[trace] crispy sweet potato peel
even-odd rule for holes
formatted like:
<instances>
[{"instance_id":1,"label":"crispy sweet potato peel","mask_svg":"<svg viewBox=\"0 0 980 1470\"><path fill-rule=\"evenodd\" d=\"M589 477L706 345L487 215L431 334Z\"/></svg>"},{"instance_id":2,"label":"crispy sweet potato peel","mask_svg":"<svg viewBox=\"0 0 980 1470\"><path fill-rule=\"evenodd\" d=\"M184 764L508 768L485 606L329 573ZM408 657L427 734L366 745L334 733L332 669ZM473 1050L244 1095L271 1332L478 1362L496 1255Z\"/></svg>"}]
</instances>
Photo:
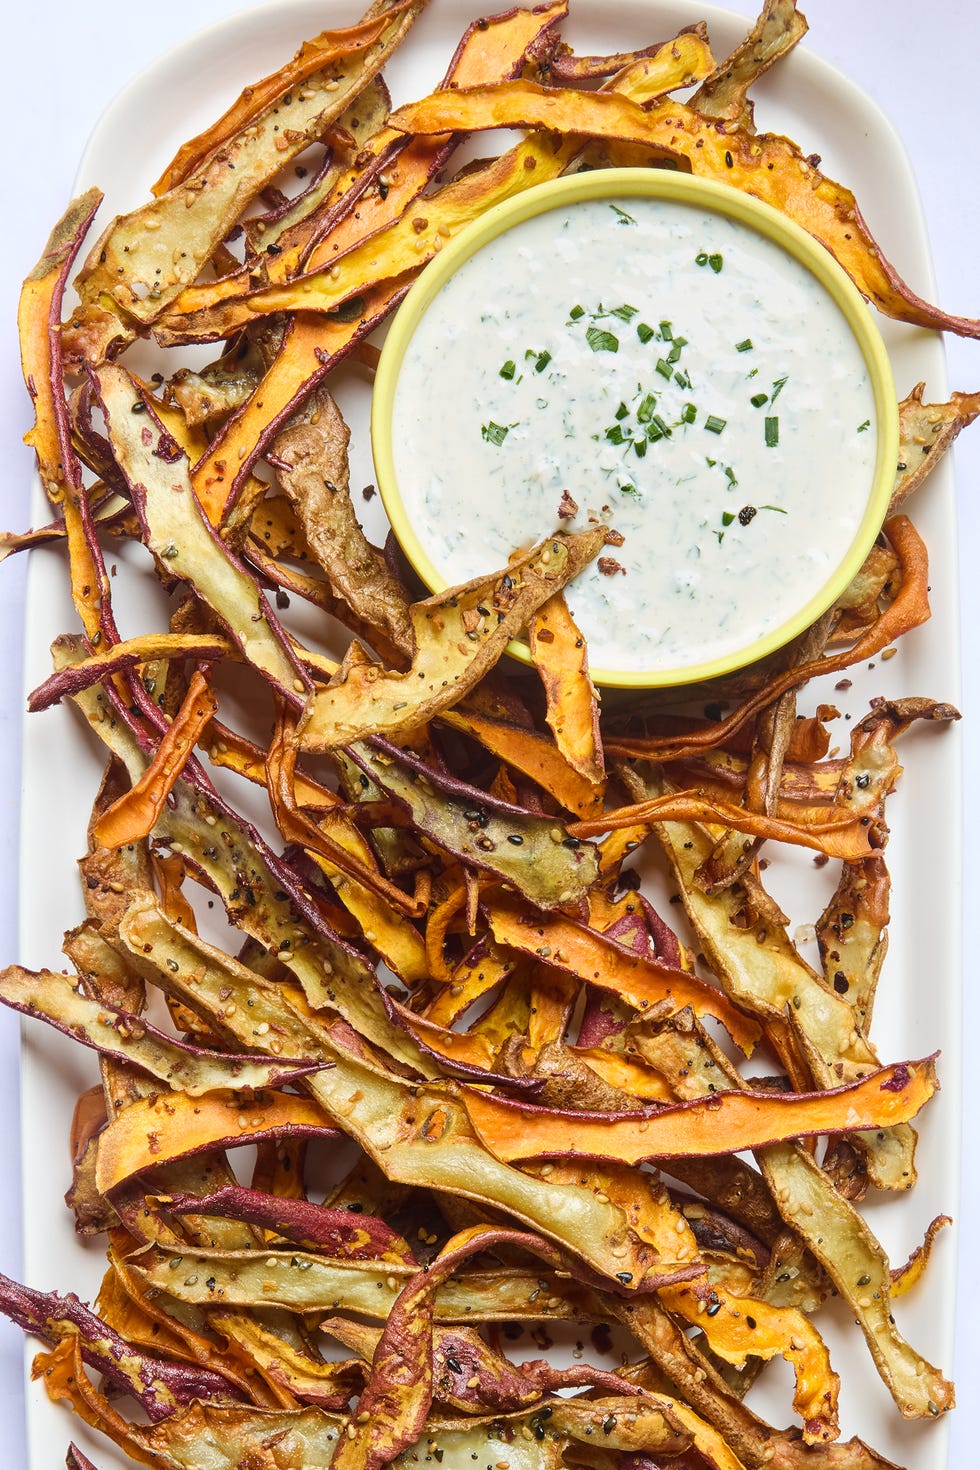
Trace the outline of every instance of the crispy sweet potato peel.
<instances>
[{"instance_id":1,"label":"crispy sweet potato peel","mask_svg":"<svg viewBox=\"0 0 980 1470\"><path fill-rule=\"evenodd\" d=\"M4 971L0 999L96 1051L102 1079L77 1112L70 1200L80 1232L108 1234L108 1269L96 1308L0 1279L0 1309L47 1342L34 1373L137 1461L174 1470L218 1461L271 1470L485 1463L500 1470L669 1466L684 1470L870 1470L885 1463L857 1439L837 1444L839 1379L810 1314L832 1290L844 1298L902 1415L926 1419L952 1405L952 1385L903 1338L891 1305L923 1277L943 1216L895 1271L856 1208L868 1184L897 1193L915 1182L913 1119L937 1087L934 1060L879 1059L868 1033L889 927L886 801L901 772L894 742L912 722L949 723L957 711L926 698L874 702L843 755L830 750L831 698L798 712L808 684L885 652L929 617L927 550L901 507L979 408L976 394L925 405L921 384L901 404L902 445L891 515L855 583L798 645L725 692L730 714L601 710L562 590L603 545L605 527L576 537L542 526L536 545L471 583L420 601L360 527L331 373L384 318L443 241L492 204L579 164L647 161L694 169L765 197L823 240L881 311L974 336L979 327L918 300L881 256L852 197L789 140L756 132L750 86L806 32L792 0L771 0L739 48L716 62L703 25L630 53L577 57L558 35L565 0L473 22L433 95L393 113L378 69L407 34L424 0L374 1L359 23L322 32L178 151L143 208L108 225L78 277L79 307L62 327L61 295L100 198L94 191L72 204L24 287L19 321L33 446L55 521L1 546L64 545L80 632L60 637L32 710L66 700L108 749L80 870L87 919L64 938L74 973ZM820 969L805 963L762 879L763 844L839 862L839 883L816 922ZM172 602L165 628L119 633L102 552L108 536L134 539ZM542 1337L549 1320L625 1330L632 1359L619 1370L508 1359L499 1338ZM145 382L115 359L149 331L162 344L224 339L213 366ZM793 1369L796 1428L772 1429L742 1401L760 1365L781 1354ZM532 129L512 150L451 175L461 133L500 125ZM328 658L280 617L297 596L341 630ZM661 865L680 902L681 936L655 910L629 857L642 849L642 883ZM318 149L315 181L291 202L274 185L281 164ZM223 794L243 778L268 798L262 832ZM538 679L512 680L501 654L524 634ZM199 935L196 895L229 921L223 944ZM137 1400L150 1423L130 1421L88 1375ZM764 1086L733 1065L732 1053L764 1058ZM150 990L166 1002L170 1031L144 1019ZM250 1177L232 1169L241 1144L257 1150ZM352 1146L342 1170L329 1165L341 1137Z\"/></svg>"}]
</instances>

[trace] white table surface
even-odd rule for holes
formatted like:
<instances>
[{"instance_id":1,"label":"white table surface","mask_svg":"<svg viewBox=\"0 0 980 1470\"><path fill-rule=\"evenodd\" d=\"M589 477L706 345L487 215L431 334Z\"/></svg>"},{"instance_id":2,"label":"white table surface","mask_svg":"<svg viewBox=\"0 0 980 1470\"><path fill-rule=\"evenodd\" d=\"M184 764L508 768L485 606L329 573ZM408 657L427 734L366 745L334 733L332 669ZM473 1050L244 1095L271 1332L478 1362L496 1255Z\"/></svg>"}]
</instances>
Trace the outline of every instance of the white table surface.
<instances>
[{"instance_id":1,"label":"white table surface","mask_svg":"<svg viewBox=\"0 0 980 1470\"><path fill-rule=\"evenodd\" d=\"M15 318L18 287L67 201L81 148L105 104L147 60L201 26L243 8L239 0L168 0L162 7L135 0L101 0L86 6L59 0L23 0L5 24L6 79L2 100L6 215L0 237L0 433L2 440L3 529L26 527L31 457L20 441L30 416L18 365ZM839 67L868 92L890 118L910 151L931 233L941 306L980 318L980 84L977 72L980 38L971 0L862 0L810 0L807 46ZM23 567L15 558L0 569L0 639L5 650L0 700L0 958L15 956ZM980 674L974 653L980 620L980 577L969 553L980 551L980 426L964 433L955 450L963 567L962 607L965 655L963 706L970 721L966 747L966 821L980 817ZM17 1278L20 1254L17 1024L7 1012L0 1016L0 1217L0 1269ZM972 1470L978 1461L970 1401L980 1382L980 1337L963 1312L959 1321L953 1370L962 1406L953 1428L950 1470ZM21 1334L0 1321L0 1438L6 1466L25 1465ZM967 1125L960 1211L960 1301L976 1302L980 1288L980 1205L975 1136ZM951 387L975 391L980 385L980 343L951 339L947 346ZM980 1053L980 1003L971 975L973 957L967 945L963 1056ZM968 840L964 884L968 923L980 872ZM754 14L752 0L726 0L732 10ZM324 0L324 24L333 8Z\"/></svg>"}]
</instances>

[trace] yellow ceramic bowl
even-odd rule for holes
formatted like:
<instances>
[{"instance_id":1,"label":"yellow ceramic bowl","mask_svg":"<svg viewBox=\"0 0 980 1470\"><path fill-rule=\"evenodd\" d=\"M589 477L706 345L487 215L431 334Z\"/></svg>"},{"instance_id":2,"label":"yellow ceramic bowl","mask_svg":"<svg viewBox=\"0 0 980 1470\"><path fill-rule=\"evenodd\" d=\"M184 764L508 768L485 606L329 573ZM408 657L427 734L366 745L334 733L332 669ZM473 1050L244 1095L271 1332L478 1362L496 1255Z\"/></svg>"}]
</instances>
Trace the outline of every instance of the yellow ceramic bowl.
<instances>
[{"instance_id":1,"label":"yellow ceramic bowl","mask_svg":"<svg viewBox=\"0 0 980 1470\"><path fill-rule=\"evenodd\" d=\"M402 363L414 333L434 299L457 270L485 245L533 216L583 201L639 197L681 202L749 226L801 262L840 309L866 363L876 413L877 451L862 518L829 577L783 623L763 636L746 627L744 644L720 658L702 659L694 651L689 663L649 672L602 667L591 669L596 684L627 689L666 687L710 680L756 661L792 640L832 605L856 575L882 524L894 483L899 441L897 398L887 352L863 298L828 251L800 227L764 203L726 185L664 169L625 169L585 172L545 183L490 209L448 244L425 268L395 316L382 353L375 384L371 425L372 446L379 490L394 533L413 567L433 593L447 586L411 520L399 487L392 431L394 402ZM508 651L527 661L527 645L515 641ZM479 536L479 524L472 525L472 535Z\"/></svg>"}]
</instances>

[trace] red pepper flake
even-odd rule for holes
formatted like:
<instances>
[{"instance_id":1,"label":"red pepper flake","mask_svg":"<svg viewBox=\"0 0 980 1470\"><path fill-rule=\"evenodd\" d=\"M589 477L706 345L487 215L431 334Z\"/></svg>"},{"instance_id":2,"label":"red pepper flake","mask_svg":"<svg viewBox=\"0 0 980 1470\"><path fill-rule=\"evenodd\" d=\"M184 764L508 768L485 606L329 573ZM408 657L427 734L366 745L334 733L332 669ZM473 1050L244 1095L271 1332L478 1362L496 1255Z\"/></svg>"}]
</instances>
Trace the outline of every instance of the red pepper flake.
<instances>
[{"instance_id":1,"label":"red pepper flake","mask_svg":"<svg viewBox=\"0 0 980 1470\"><path fill-rule=\"evenodd\" d=\"M619 547L623 545L625 541L624 535L615 528L610 527L606 530L605 539L605 544Z\"/></svg>"},{"instance_id":2,"label":"red pepper flake","mask_svg":"<svg viewBox=\"0 0 980 1470\"><path fill-rule=\"evenodd\" d=\"M558 519L572 519L578 512L578 505L569 493L567 489L563 489L557 512Z\"/></svg>"},{"instance_id":3,"label":"red pepper flake","mask_svg":"<svg viewBox=\"0 0 980 1470\"><path fill-rule=\"evenodd\" d=\"M616 559L609 557L599 557L597 561L597 566L600 573L606 576L613 576L619 573L626 574L626 569Z\"/></svg>"}]
</instances>

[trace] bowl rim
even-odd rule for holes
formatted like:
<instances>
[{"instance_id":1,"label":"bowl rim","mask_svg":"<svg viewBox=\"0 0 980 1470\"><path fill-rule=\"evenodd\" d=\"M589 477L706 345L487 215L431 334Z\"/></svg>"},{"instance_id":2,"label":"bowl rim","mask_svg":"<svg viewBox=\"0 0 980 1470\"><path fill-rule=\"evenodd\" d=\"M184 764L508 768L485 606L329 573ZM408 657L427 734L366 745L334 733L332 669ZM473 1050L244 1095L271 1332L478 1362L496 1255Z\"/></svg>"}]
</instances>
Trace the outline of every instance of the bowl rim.
<instances>
[{"instance_id":1,"label":"bowl rim","mask_svg":"<svg viewBox=\"0 0 980 1470\"><path fill-rule=\"evenodd\" d=\"M816 621L837 599L855 577L882 527L893 488L899 445L899 408L890 359L869 305L837 260L818 239L768 204L726 183L660 167L591 170L545 182L493 206L467 226L429 261L399 307L391 323L376 372L372 401L370 433L378 490L394 535L416 573L434 596L452 585L437 571L415 529L399 490L393 442L393 411L400 370L411 339L430 305L451 277L484 246L526 220L567 205L595 199L639 197L677 201L722 214L755 230L788 252L814 276L839 309L865 360L873 396L878 445L864 511L845 553L804 606L774 629L719 657L654 671L589 668L593 682L600 687L639 690L668 688L709 681L752 664L790 643ZM526 641L512 640L506 652L527 665L532 661Z\"/></svg>"}]
</instances>

